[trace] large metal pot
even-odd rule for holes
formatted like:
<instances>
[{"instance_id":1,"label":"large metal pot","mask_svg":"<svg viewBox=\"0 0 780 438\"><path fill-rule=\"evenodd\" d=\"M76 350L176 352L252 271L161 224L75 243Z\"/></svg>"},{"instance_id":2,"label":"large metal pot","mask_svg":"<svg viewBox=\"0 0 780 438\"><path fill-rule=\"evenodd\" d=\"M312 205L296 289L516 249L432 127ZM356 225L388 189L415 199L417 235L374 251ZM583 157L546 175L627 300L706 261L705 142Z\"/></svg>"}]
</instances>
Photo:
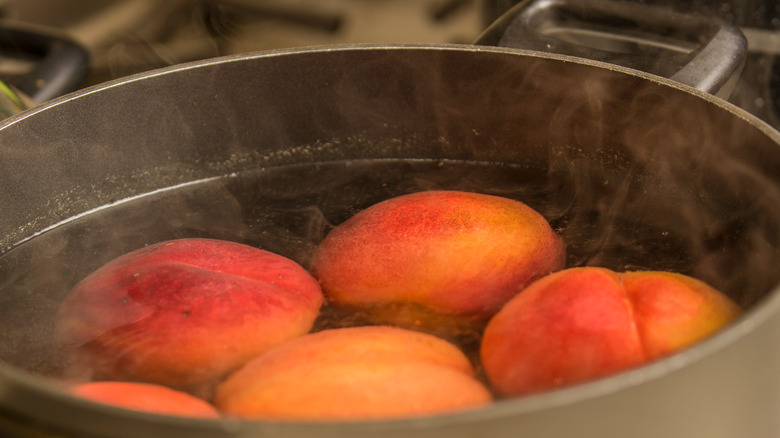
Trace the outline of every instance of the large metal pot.
<instances>
[{"instance_id":1,"label":"large metal pot","mask_svg":"<svg viewBox=\"0 0 780 438\"><path fill-rule=\"evenodd\" d=\"M197 62L138 75L72 94L16 116L0 126L0 250L0 436L73 437L519 437L774 437L780 432L777 411L780 407L780 269L780 135L763 122L713 96L680 83L614 65L565 56L502 48L444 45L331 47L260 53ZM180 419L121 410L69 397L54 382L62 372L52 326L58 303L73 284L97 266L126 251L167 238L201 236L229 239L257 245L306 263L311 250L328 228L365 206L393 195L431 188L473 190L522 199L543 213L568 242L569 265L670 269L696 276L727 292L747 310L743 318L715 336L683 352L641 368L574 387L499 402L487 409L436 417L385 422L305 424Z\"/></svg>"}]
</instances>

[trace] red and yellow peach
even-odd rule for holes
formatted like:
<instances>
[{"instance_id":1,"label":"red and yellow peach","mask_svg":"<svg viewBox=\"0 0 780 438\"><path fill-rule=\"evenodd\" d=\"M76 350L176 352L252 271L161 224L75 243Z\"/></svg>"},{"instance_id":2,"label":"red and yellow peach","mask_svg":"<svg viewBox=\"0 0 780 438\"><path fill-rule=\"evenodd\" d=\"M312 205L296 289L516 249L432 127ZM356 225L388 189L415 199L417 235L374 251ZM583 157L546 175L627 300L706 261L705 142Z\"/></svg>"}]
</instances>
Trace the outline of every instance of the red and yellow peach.
<instances>
[{"instance_id":1,"label":"red and yellow peach","mask_svg":"<svg viewBox=\"0 0 780 438\"><path fill-rule=\"evenodd\" d=\"M162 415L169 415L211 419L218 419L220 415L214 406L203 400L187 393L156 384L113 381L98 381L79 384L69 387L68 391L72 394L91 401L111 405L117 407Z\"/></svg>"},{"instance_id":2,"label":"red and yellow peach","mask_svg":"<svg viewBox=\"0 0 780 438\"><path fill-rule=\"evenodd\" d=\"M250 362L217 387L215 405L227 415L254 419L343 421L394 418L427 415L477 408L491 402L492 396L485 386L475 378L471 363L458 348L446 341L428 334L386 326L366 326L325 330L290 341L271 350Z\"/></svg>"},{"instance_id":3,"label":"red and yellow peach","mask_svg":"<svg viewBox=\"0 0 780 438\"><path fill-rule=\"evenodd\" d=\"M375 323L388 323L405 327L445 324L448 318L455 322L483 322L500 309L502 305L533 280L563 267L565 260L565 247L542 215L521 202L497 196L456 191L427 191L395 197L371 206L334 228L314 252L311 271L320 282L329 301L341 308L367 310ZM427 318L435 318L435 323L428 323Z\"/></svg>"},{"instance_id":4,"label":"red and yellow peach","mask_svg":"<svg viewBox=\"0 0 780 438\"><path fill-rule=\"evenodd\" d=\"M156 244L125 254L100 268L77 284L62 303L57 316L59 336L91 370L96 378L115 380L137 380L177 387L203 384L220 378L271 347L309 332L324 300L318 282L296 262L278 255L238 243L207 239L181 239Z\"/></svg>"},{"instance_id":5,"label":"red and yellow peach","mask_svg":"<svg viewBox=\"0 0 780 438\"><path fill-rule=\"evenodd\" d=\"M482 363L492 385L502 395L513 396L581 382L631 368L680 350L710 335L737 317L742 311L731 299L701 281L679 274L653 271L618 273L603 268L586 267L562 270L536 281L505 305L488 324L484 332L480 351Z\"/></svg>"}]
</instances>

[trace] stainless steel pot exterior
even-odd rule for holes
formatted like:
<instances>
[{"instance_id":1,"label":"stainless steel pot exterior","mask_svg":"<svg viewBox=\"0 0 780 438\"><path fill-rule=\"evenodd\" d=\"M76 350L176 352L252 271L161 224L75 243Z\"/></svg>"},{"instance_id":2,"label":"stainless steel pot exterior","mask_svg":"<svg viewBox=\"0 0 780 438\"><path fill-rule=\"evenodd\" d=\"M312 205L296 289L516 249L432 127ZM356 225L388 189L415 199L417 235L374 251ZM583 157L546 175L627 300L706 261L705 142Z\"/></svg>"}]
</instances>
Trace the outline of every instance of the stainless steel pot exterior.
<instances>
[{"instance_id":1,"label":"stainless steel pot exterior","mask_svg":"<svg viewBox=\"0 0 780 438\"><path fill-rule=\"evenodd\" d=\"M603 64L515 50L456 46L363 46L264 53L199 62L140 75L71 95L20 115L0 127L0 204L0 247L5 252L57 224L124 199L189 182L247 170L296 163L400 158L473 161L533 168L568 175L572 186L585 179L623 185L642 195L619 207L665 222L685 221L689 211L740 233L733 243L709 227L706 245L713 248L691 270L726 290L746 288L736 299L749 308L744 318L718 335L682 353L633 371L572 388L501 402L488 409L456 415L390 422L339 424L286 424L232 421L212 422L153 416L119 410L68 397L36 377L0 361L0 427L24 436L47 433L83 437L331 437L658 437L772 437L780 433L776 412L780 405L780 325L777 266L780 261L780 135L761 122L711 96L673 82ZM762 275L740 273L741 264L759 268ZM33 290L26 300L55 299ZM19 300L0 291L0 304ZM1 272L0 286L16 273ZM0 346L2 358L10 347Z\"/></svg>"}]
</instances>

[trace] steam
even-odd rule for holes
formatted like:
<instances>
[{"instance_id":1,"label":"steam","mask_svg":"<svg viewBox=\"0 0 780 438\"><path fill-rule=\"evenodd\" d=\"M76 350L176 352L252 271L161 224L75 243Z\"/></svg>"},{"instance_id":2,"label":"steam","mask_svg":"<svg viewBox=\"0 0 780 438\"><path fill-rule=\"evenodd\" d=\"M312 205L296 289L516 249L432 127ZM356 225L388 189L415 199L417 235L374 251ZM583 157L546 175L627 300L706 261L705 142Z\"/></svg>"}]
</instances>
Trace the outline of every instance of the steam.
<instances>
[{"instance_id":1,"label":"steam","mask_svg":"<svg viewBox=\"0 0 780 438\"><path fill-rule=\"evenodd\" d=\"M734 115L715 107L690 105L691 96L680 93L668 93L660 86L649 82L617 92L609 83L597 82L591 85L586 81L568 107L560 108L551 117L552 151L551 173L566 174L574 191L572 205L563 233L569 242L587 242L581 257L571 261L575 264L604 266L619 270L647 269L677 271L699 278L726 292L744 307L750 307L777 284L778 240L777 222L780 218L780 193L777 180L762 172L775 157L777 151L743 140L755 134L734 123ZM610 112L622 107L625 116L616 119ZM556 132L552 125L571 127Z\"/></svg>"}]
</instances>

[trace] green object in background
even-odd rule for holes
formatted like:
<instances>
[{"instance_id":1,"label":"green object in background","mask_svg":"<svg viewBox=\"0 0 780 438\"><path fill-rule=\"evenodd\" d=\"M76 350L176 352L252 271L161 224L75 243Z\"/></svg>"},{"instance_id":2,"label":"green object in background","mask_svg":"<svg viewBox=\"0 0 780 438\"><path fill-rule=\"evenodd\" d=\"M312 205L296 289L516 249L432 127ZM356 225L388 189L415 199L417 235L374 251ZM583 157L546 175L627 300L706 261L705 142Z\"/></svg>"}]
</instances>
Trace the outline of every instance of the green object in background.
<instances>
[{"instance_id":1,"label":"green object in background","mask_svg":"<svg viewBox=\"0 0 780 438\"><path fill-rule=\"evenodd\" d=\"M6 84L0 80L0 118L5 118L10 117L26 109L27 107L20 97Z\"/></svg>"}]
</instances>

